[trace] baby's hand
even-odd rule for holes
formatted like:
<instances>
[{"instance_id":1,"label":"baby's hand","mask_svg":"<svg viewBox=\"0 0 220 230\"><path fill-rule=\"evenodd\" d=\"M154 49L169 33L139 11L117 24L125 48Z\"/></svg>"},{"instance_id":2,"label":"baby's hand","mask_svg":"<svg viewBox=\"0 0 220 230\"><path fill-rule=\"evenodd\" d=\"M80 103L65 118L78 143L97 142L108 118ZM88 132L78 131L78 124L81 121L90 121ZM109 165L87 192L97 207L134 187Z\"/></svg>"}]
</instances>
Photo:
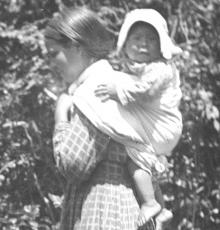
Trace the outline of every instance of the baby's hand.
<instances>
[{"instance_id":1,"label":"baby's hand","mask_svg":"<svg viewBox=\"0 0 220 230\"><path fill-rule=\"evenodd\" d=\"M114 100L118 100L117 93L116 89L115 84L111 83L104 83L99 85L98 85L97 89L95 91L95 95L100 98L102 102L104 102L111 99Z\"/></svg>"}]
</instances>

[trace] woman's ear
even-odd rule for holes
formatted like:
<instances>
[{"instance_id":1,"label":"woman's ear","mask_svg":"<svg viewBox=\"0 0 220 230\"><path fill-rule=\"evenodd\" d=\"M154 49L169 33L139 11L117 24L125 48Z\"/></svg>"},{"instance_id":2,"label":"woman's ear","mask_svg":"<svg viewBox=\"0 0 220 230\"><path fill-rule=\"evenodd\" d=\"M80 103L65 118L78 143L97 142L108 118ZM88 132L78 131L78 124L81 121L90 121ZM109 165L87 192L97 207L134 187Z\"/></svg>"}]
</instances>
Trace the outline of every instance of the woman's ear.
<instances>
[{"instance_id":1,"label":"woman's ear","mask_svg":"<svg viewBox=\"0 0 220 230\"><path fill-rule=\"evenodd\" d=\"M88 54L86 50L83 46L79 45L75 48L77 49L77 53L78 51L80 55L84 56L88 56Z\"/></svg>"},{"instance_id":2,"label":"woman's ear","mask_svg":"<svg viewBox=\"0 0 220 230\"><path fill-rule=\"evenodd\" d=\"M90 63L93 58L88 52L85 47L81 46L83 45L78 45L76 48L77 51L80 56L88 63Z\"/></svg>"},{"instance_id":3,"label":"woman's ear","mask_svg":"<svg viewBox=\"0 0 220 230\"><path fill-rule=\"evenodd\" d=\"M74 48L76 52L82 56L83 56L87 53L84 47L83 48L80 44L76 44L76 46L74 43Z\"/></svg>"}]
</instances>

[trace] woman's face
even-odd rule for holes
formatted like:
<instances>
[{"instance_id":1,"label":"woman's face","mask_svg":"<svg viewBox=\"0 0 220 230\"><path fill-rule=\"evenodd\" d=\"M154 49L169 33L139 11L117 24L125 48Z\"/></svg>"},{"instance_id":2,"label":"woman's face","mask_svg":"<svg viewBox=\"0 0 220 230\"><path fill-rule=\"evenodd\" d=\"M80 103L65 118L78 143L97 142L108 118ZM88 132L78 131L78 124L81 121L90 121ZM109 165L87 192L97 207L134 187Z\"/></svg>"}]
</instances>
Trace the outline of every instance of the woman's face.
<instances>
[{"instance_id":1,"label":"woman's face","mask_svg":"<svg viewBox=\"0 0 220 230\"><path fill-rule=\"evenodd\" d=\"M66 83L69 84L73 83L74 81L78 79L79 75L87 68L90 63L90 59L83 49L79 46L76 46L72 45L67 48L62 46L56 42L51 40L52 41L47 41L46 45L48 50L49 55L54 67L54 68L58 69L59 73L59 74Z\"/></svg>"},{"instance_id":2,"label":"woman's face","mask_svg":"<svg viewBox=\"0 0 220 230\"><path fill-rule=\"evenodd\" d=\"M134 27L128 37L124 48L128 58L136 62L141 63L149 63L158 59L161 57L160 47L160 43L158 35L154 29L146 24L141 24L134 26Z\"/></svg>"}]
</instances>

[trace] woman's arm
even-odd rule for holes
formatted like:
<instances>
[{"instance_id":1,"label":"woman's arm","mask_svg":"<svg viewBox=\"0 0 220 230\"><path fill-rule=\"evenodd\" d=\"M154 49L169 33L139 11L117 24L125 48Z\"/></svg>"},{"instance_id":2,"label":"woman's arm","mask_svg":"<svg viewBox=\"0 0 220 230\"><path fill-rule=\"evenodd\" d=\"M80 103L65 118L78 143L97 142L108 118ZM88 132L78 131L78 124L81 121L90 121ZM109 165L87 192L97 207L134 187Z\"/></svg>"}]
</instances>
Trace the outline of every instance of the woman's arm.
<instances>
[{"instance_id":1,"label":"woman's arm","mask_svg":"<svg viewBox=\"0 0 220 230\"><path fill-rule=\"evenodd\" d=\"M68 117L69 115L70 109L73 105L73 96L71 96L67 94L64 93L58 98L55 111L55 125L60 123L61 122L67 122L69 121Z\"/></svg>"},{"instance_id":2,"label":"woman's arm","mask_svg":"<svg viewBox=\"0 0 220 230\"><path fill-rule=\"evenodd\" d=\"M55 111L55 127L53 137L53 143L54 155L56 163L57 166L61 173L65 175L66 169L64 166L65 165L65 156L71 148L67 143L71 143L71 132L72 130L70 121L69 123L69 118L68 118L71 106L73 106L73 101L72 96L70 96L66 94L63 94L58 98Z\"/></svg>"},{"instance_id":3,"label":"woman's arm","mask_svg":"<svg viewBox=\"0 0 220 230\"><path fill-rule=\"evenodd\" d=\"M57 167L62 174L68 179L72 181L78 182L83 180L89 176L92 170L96 167L97 163L104 159L105 155L105 151L107 147L110 140L109 136L101 132L97 129L95 127L77 107L74 108L74 114L71 113L71 122L69 122L68 117L68 103L64 105L65 101L59 100L57 104L56 113L55 111L56 121L53 139L54 155Z\"/></svg>"}]
</instances>

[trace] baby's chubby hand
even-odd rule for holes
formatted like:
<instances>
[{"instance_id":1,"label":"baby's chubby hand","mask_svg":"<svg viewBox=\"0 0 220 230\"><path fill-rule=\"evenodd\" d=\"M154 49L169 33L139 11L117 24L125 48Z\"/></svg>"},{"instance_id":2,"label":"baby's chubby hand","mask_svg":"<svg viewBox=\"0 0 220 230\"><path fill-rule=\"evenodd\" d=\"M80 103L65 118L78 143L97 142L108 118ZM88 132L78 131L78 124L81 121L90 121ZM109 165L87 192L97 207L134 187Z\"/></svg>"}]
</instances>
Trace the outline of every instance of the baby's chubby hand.
<instances>
[{"instance_id":1,"label":"baby's chubby hand","mask_svg":"<svg viewBox=\"0 0 220 230\"><path fill-rule=\"evenodd\" d=\"M106 82L107 83L103 83L97 86L97 89L93 92L96 94L94 95L100 98L102 102L104 102L111 99L114 100L118 100L118 98L115 84L114 83Z\"/></svg>"},{"instance_id":2,"label":"baby's chubby hand","mask_svg":"<svg viewBox=\"0 0 220 230\"><path fill-rule=\"evenodd\" d=\"M68 115L70 110L73 105L73 96L69 95L65 93L62 93L59 97L57 101L55 112L55 121L56 123L62 121L68 121Z\"/></svg>"}]
</instances>

